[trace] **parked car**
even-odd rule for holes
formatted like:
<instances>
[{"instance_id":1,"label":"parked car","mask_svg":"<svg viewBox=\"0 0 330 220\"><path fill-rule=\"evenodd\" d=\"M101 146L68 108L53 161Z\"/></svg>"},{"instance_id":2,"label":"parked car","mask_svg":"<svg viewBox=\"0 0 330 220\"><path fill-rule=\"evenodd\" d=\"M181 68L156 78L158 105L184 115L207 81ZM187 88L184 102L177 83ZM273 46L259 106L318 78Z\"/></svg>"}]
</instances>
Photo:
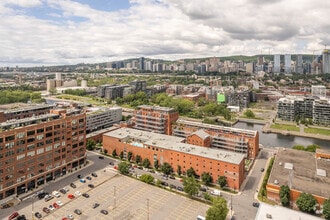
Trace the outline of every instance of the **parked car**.
<instances>
[{"instance_id":1,"label":"parked car","mask_svg":"<svg viewBox=\"0 0 330 220\"><path fill-rule=\"evenodd\" d=\"M38 219L42 218L42 215L38 212L36 212L35 215L35 217L40 218Z\"/></svg>"},{"instance_id":2,"label":"parked car","mask_svg":"<svg viewBox=\"0 0 330 220\"><path fill-rule=\"evenodd\" d=\"M99 176L95 173L92 173L90 174L94 177L95 177Z\"/></svg>"},{"instance_id":3,"label":"parked car","mask_svg":"<svg viewBox=\"0 0 330 220\"><path fill-rule=\"evenodd\" d=\"M61 196L59 192L58 191L54 191L53 190L52 195L57 198Z\"/></svg>"},{"instance_id":4,"label":"parked car","mask_svg":"<svg viewBox=\"0 0 330 220\"><path fill-rule=\"evenodd\" d=\"M63 193L61 194L66 194L66 190L62 189L59 190L59 192Z\"/></svg>"},{"instance_id":5,"label":"parked car","mask_svg":"<svg viewBox=\"0 0 330 220\"><path fill-rule=\"evenodd\" d=\"M169 178L175 180L175 177L171 175L170 174Z\"/></svg>"},{"instance_id":6,"label":"parked car","mask_svg":"<svg viewBox=\"0 0 330 220\"><path fill-rule=\"evenodd\" d=\"M86 178L87 180L91 180L93 179L89 176L87 176Z\"/></svg>"},{"instance_id":7,"label":"parked car","mask_svg":"<svg viewBox=\"0 0 330 220\"><path fill-rule=\"evenodd\" d=\"M81 210L79 209L75 209L74 212L75 214L80 215L82 214Z\"/></svg>"},{"instance_id":8,"label":"parked car","mask_svg":"<svg viewBox=\"0 0 330 220\"><path fill-rule=\"evenodd\" d=\"M60 206L64 205L63 204L63 202L59 201L57 201L56 204Z\"/></svg>"},{"instance_id":9,"label":"parked car","mask_svg":"<svg viewBox=\"0 0 330 220\"><path fill-rule=\"evenodd\" d=\"M54 204L53 202L53 207L56 208L56 209L60 207L56 202Z\"/></svg>"},{"instance_id":10,"label":"parked car","mask_svg":"<svg viewBox=\"0 0 330 220\"><path fill-rule=\"evenodd\" d=\"M82 196L86 198L89 198L90 197L89 194L85 193L83 193Z\"/></svg>"},{"instance_id":11,"label":"parked car","mask_svg":"<svg viewBox=\"0 0 330 220\"><path fill-rule=\"evenodd\" d=\"M54 198L53 196L48 194L48 196L47 194L44 198L45 202L46 202Z\"/></svg>"},{"instance_id":12,"label":"parked car","mask_svg":"<svg viewBox=\"0 0 330 220\"><path fill-rule=\"evenodd\" d=\"M76 185L74 183L70 183L70 185L72 188L76 188Z\"/></svg>"},{"instance_id":13,"label":"parked car","mask_svg":"<svg viewBox=\"0 0 330 220\"><path fill-rule=\"evenodd\" d=\"M41 191L37 193L37 195L39 199L43 199L48 193L44 192L45 191Z\"/></svg>"},{"instance_id":14,"label":"parked car","mask_svg":"<svg viewBox=\"0 0 330 220\"><path fill-rule=\"evenodd\" d=\"M50 213L50 209L46 207L45 207L42 209L44 213L45 212L47 214L48 214Z\"/></svg>"},{"instance_id":15,"label":"parked car","mask_svg":"<svg viewBox=\"0 0 330 220\"><path fill-rule=\"evenodd\" d=\"M51 204L51 205L48 206L49 210L52 211L56 208Z\"/></svg>"},{"instance_id":16,"label":"parked car","mask_svg":"<svg viewBox=\"0 0 330 220\"><path fill-rule=\"evenodd\" d=\"M104 159L104 156L99 156L99 159Z\"/></svg>"},{"instance_id":17,"label":"parked car","mask_svg":"<svg viewBox=\"0 0 330 220\"><path fill-rule=\"evenodd\" d=\"M15 219L18 215L19 217L19 213L17 212L13 212L8 218L8 220L10 220Z\"/></svg>"},{"instance_id":18,"label":"parked car","mask_svg":"<svg viewBox=\"0 0 330 220\"><path fill-rule=\"evenodd\" d=\"M93 203L92 207L93 209L97 208L100 204L96 203Z\"/></svg>"},{"instance_id":19,"label":"parked car","mask_svg":"<svg viewBox=\"0 0 330 220\"><path fill-rule=\"evenodd\" d=\"M81 194L81 192L80 191L76 191L75 194L76 196L80 196Z\"/></svg>"},{"instance_id":20,"label":"parked car","mask_svg":"<svg viewBox=\"0 0 330 220\"><path fill-rule=\"evenodd\" d=\"M183 191L183 188L181 186L177 186L177 190L179 191Z\"/></svg>"},{"instance_id":21,"label":"parked car","mask_svg":"<svg viewBox=\"0 0 330 220\"><path fill-rule=\"evenodd\" d=\"M72 194L68 194L67 198L68 197L70 199L74 199L76 197Z\"/></svg>"},{"instance_id":22,"label":"parked car","mask_svg":"<svg viewBox=\"0 0 330 220\"><path fill-rule=\"evenodd\" d=\"M199 191L206 192L208 190L204 187L200 187L199 190Z\"/></svg>"},{"instance_id":23,"label":"parked car","mask_svg":"<svg viewBox=\"0 0 330 220\"><path fill-rule=\"evenodd\" d=\"M105 215L108 215L108 211L103 209L100 211L100 212Z\"/></svg>"},{"instance_id":24,"label":"parked car","mask_svg":"<svg viewBox=\"0 0 330 220\"><path fill-rule=\"evenodd\" d=\"M93 188L94 188L94 185L92 184L88 184L88 187Z\"/></svg>"},{"instance_id":25,"label":"parked car","mask_svg":"<svg viewBox=\"0 0 330 220\"><path fill-rule=\"evenodd\" d=\"M262 169L259 171L264 172L264 168L260 168Z\"/></svg>"},{"instance_id":26,"label":"parked car","mask_svg":"<svg viewBox=\"0 0 330 220\"><path fill-rule=\"evenodd\" d=\"M253 207L257 207L257 209L260 205L261 204L257 202L253 202L252 205Z\"/></svg>"},{"instance_id":27,"label":"parked car","mask_svg":"<svg viewBox=\"0 0 330 220\"><path fill-rule=\"evenodd\" d=\"M172 189L176 189L176 186L174 184L170 184L169 187Z\"/></svg>"},{"instance_id":28,"label":"parked car","mask_svg":"<svg viewBox=\"0 0 330 220\"><path fill-rule=\"evenodd\" d=\"M77 178L80 179L83 177L80 173L78 176L77 174Z\"/></svg>"},{"instance_id":29,"label":"parked car","mask_svg":"<svg viewBox=\"0 0 330 220\"><path fill-rule=\"evenodd\" d=\"M82 183L86 183L86 180L84 179L80 179L81 184Z\"/></svg>"},{"instance_id":30,"label":"parked car","mask_svg":"<svg viewBox=\"0 0 330 220\"><path fill-rule=\"evenodd\" d=\"M166 186L170 185L167 183L168 182L163 181L162 180L161 185Z\"/></svg>"},{"instance_id":31,"label":"parked car","mask_svg":"<svg viewBox=\"0 0 330 220\"><path fill-rule=\"evenodd\" d=\"M73 220L74 218L75 217L71 214L70 213L67 217L68 219Z\"/></svg>"},{"instance_id":32,"label":"parked car","mask_svg":"<svg viewBox=\"0 0 330 220\"><path fill-rule=\"evenodd\" d=\"M21 215L17 217L16 220L26 220L26 219L25 215Z\"/></svg>"},{"instance_id":33,"label":"parked car","mask_svg":"<svg viewBox=\"0 0 330 220\"><path fill-rule=\"evenodd\" d=\"M109 165L114 166L114 163L113 162L109 162Z\"/></svg>"}]
</instances>

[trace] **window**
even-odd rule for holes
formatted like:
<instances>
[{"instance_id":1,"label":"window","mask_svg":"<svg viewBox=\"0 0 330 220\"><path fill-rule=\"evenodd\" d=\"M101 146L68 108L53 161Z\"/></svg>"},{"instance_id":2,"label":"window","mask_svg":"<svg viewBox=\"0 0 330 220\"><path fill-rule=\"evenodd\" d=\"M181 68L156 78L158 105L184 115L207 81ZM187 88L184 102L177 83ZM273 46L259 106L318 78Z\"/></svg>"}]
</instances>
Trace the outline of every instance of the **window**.
<instances>
[{"instance_id":1,"label":"window","mask_svg":"<svg viewBox=\"0 0 330 220\"><path fill-rule=\"evenodd\" d=\"M39 148L41 149L37 149L37 154L40 154L44 152L44 148Z\"/></svg>"},{"instance_id":2,"label":"window","mask_svg":"<svg viewBox=\"0 0 330 220\"><path fill-rule=\"evenodd\" d=\"M43 133L44 132L44 128L39 128L38 130L37 128L37 133Z\"/></svg>"},{"instance_id":3,"label":"window","mask_svg":"<svg viewBox=\"0 0 330 220\"><path fill-rule=\"evenodd\" d=\"M27 131L27 136L30 136L35 134L35 130L30 130L32 131Z\"/></svg>"},{"instance_id":4,"label":"window","mask_svg":"<svg viewBox=\"0 0 330 220\"><path fill-rule=\"evenodd\" d=\"M16 136L13 135L5 137L6 142L10 141L15 139L15 137Z\"/></svg>"},{"instance_id":5,"label":"window","mask_svg":"<svg viewBox=\"0 0 330 220\"><path fill-rule=\"evenodd\" d=\"M16 137L19 138L23 138L25 136L25 132L21 132L17 134Z\"/></svg>"}]
</instances>

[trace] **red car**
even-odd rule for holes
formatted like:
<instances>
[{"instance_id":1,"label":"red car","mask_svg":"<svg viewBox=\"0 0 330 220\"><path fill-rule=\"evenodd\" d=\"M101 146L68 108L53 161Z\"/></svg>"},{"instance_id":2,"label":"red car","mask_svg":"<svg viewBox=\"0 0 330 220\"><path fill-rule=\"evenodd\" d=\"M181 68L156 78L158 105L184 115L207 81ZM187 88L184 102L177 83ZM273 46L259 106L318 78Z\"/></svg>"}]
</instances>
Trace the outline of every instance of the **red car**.
<instances>
[{"instance_id":1,"label":"red car","mask_svg":"<svg viewBox=\"0 0 330 220\"><path fill-rule=\"evenodd\" d=\"M68 197L70 199L74 199L76 197L72 194L69 194Z\"/></svg>"},{"instance_id":2,"label":"red car","mask_svg":"<svg viewBox=\"0 0 330 220\"><path fill-rule=\"evenodd\" d=\"M57 203L53 203L53 205L55 208L59 208L60 207Z\"/></svg>"}]
</instances>

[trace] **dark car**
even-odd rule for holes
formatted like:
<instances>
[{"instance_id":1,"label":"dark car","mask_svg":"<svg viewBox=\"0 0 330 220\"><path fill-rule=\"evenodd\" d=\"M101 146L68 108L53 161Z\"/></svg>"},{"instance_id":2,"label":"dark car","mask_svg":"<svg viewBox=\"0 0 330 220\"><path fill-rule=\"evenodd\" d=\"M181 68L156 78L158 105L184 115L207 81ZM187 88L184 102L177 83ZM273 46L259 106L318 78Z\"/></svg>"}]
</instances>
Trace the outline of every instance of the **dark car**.
<instances>
[{"instance_id":1,"label":"dark car","mask_svg":"<svg viewBox=\"0 0 330 220\"><path fill-rule=\"evenodd\" d=\"M59 190L62 194L66 194L66 190L65 189L61 189Z\"/></svg>"},{"instance_id":2,"label":"dark car","mask_svg":"<svg viewBox=\"0 0 330 220\"><path fill-rule=\"evenodd\" d=\"M176 186L172 184L171 184L168 186L172 189L176 189Z\"/></svg>"},{"instance_id":3,"label":"dark car","mask_svg":"<svg viewBox=\"0 0 330 220\"><path fill-rule=\"evenodd\" d=\"M92 173L90 174L94 177L95 177L99 176L95 173Z\"/></svg>"},{"instance_id":4,"label":"dark car","mask_svg":"<svg viewBox=\"0 0 330 220\"><path fill-rule=\"evenodd\" d=\"M259 171L264 172L264 168L260 168L262 169Z\"/></svg>"},{"instance_id":5,"label":"dark car","mask_svg":"<svg viewBox=\"0 0 330 220\"><path fill-rule=\"evenodd\" d=\"M86 198L89 198L90 197L89 194L85 193L83 193L82 196Z\"/></svg>"},{"instance_id":6,"label":"dark car","mask_svg":"<svg viewBox=\"0 0 330 220\"><path fill-rule=\"evenodd\" d=\"M92 207L93 209L97 208L100 204L96 203L93 203Z\"/></svg>"},{"instance_id":7,"label":"dark car","mask_svg":"<svg viewBox=\"0 0 330 220\"><path fill-rule=\"evenodd\" d=\"M200 187L199 190L203 192L206 192L208 190L204 187Z\"/></svg>"},{"instance_id":8,"label":"dark car","mask_svg":"<svg viewBox=\"0 0 330 220\"><path fill-rule=\"evenodd\" d=\"M109 162L109 166L110 165L114 166L114 163L113 162Z\"/></svg>"},{"instance_id":9,"label":"dark car","mask_svg":"<svg viewBox=\"0 0 330 220\"><path fill-rule=\"evenodd\" d=\"M50 212L50 210L46 207L45 206L42 210L47 214L51 213Z\"/></svg>"},{"instance_id":10,"label":"dark car","mask_svg":"<svg viewBox=\"0 0 330 220\"><path fill-rule=\"evenodd\" d=\"M99 156L99 159L104 159L104 156Z\"/></svg>"},{"instance_id":11,"label":"dark car","mask_svg":"<svg viewBox=\"0 0 330 220\"><path fill-rule=\"evenodd\" d=\"M183 188L181 186L177 186L177 190L179 191L183 191Z\"/></svg>"},{"instance_id":12,"label":"dark car","mask_svg":"<svg viewBox=\"0 0 330 220\"><path fill-rule=\"evenodd\" d=\"M74 212L75 213L78 215L81 215L82 214L81 210L77 209L75 209Z\"/></svg>"},{"instance_id":13,"label":"dark car","mask_svg":"<svg viewBox=\"0 0 330 220\"><path fill-rule=\"evenodd\" d=\"M162 180L161 185L166 186L170 185L167 183L168 182L163 181Z\"/></svg>"},{"instance_id":14,"label":"dark car","mask_svg":"<svg viewBox=\"0 0 330 220\"><path fill-rule=\"evenodd\" d=\"M38 192L38 197L39 199L43 199L47 194L46 192L40 192L39 194Z\"/></svg>"},{"instance_id":15,"label":"dark car","mask_svg":"<svg viewBox=\"0 0 330 220\"><path fill-rule=\"evenodd\" d=\"M83 177L80 173L78 176L77 174L77 178L80 179Z\"/></svg>"},{"instance_id":16,"label":"dark car","mask_svg":"<svg viewBox=\"0 0 330 220\"><path fill-rule=\"evenodd\" d=\"M175 177L171 175L169 176L167 177L174 180L175 180Z\"/></svg>"},{"instance_id":17,"label":"dark car","mask_svg":"<svg viewBox=\"0 0 330 220\"><path fill-rule=\"evenodd\" d=\"M54 198L52 195L47 194L44 198L44 199L46 202Z\"/></svg>"},{"instance_id":18,"label":"dark car","mask_svg":"<svg viewBox=\"0 0 330 220\"><path fill-rule=\"evenodd\" d=\"M88 187L93 188L94 188L94 185L92 184L88 184Z\"/></svg>"},{"instance_id":19,"label":"dark car","mask_svg":"<svg viewBox=\"0 0 330 220\"><path fill-rule=\"evenodd\" d=\"M255 207L259 207L260 205L261 204L257 202L253 202L252 206L253 205Z\"/></svg>"},{"instance_id":20,"label":"dark car","mask_svg":"<svg viewBox=\"0 0 330 220\"><path fill-rule=\"evenodd\" d=\"M100 212L105 215L108 215L108 211L103 209L100 211Z\"/></svg>"},{"instance_id":21,"label":"dark car","mask_svg":"<svg viewBox=\"0 0 330 220\"><path fill-rule=\"evenodd\" d=\"M40 218L42 218L42 215L38 212L36 212L35 215L35 217Z\"/></svg>"},{"instance_id":22,"label":"dark car","mask_svg":"<svg viewBox=\"0 0 330 220\"><path fill-rule=\"evenodd\" d=\"M17 217L16 220L26 220L26 219L25 215L21 215Z\"/></svg>"},{"instance_id":23,"label":"dark car","mask_svg":"<svg viewBox=\"0 0 330 220\"><path fill-rule=\"evenodd\" d=\"M86 178L87 180L91 180L93 179L89 176L87 176Z\"/></svg>"},{"instance_id":24,"label":"dark car","mask_svg":"<svg viewBox=\"0 0 330 220\"><path fill-rule=\"evenodd\" d=\"M74 183L70 183L70 185L72 188L76 188L76 185Z\"/></svg>"}]
</instances>

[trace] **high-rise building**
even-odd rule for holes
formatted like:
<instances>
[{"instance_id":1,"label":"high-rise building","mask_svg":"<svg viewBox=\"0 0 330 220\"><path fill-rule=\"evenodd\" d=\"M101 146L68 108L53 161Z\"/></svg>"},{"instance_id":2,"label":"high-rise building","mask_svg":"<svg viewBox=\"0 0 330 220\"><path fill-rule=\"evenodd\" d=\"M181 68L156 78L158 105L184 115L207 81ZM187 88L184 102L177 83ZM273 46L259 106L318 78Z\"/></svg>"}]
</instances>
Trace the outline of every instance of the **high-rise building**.
<instances>
[{"instance_id":1,"label":"high-rise building","mask_svg":"<svg viewBox=\"0 0 330 220\"><path fill-rule=\"evenodd\" d=\"M297 55L296 66L296 73L302 74L303 72L304 74L303 67L303 62L302 55L298 54L300 55Z\"/></svg>"},{"instance_id":2,"label":"high-rise building","mask_svg":"<svg viewBox=\"0 0 330 220\"><path fill-rule=\"evenodd\" d=\"M323 73L330 73L330 54L328 49L324 49L323 51L322 58L322 69Z\"/></svg>"},{"instance_id":3,"label":"high-rise building","mask_svg":"<svg viewBox=\"0 0 330 220\"><path fill-rule=\"evenodd\" d=\"M139 60L139 69L140 71L144 71L145 70L144 57L140 57Z\"/></svg>"},{"instance_id":4,"label":"high-rise building","mask_svg":"<svg viewBox=\"0 0 330 220\"><path fill-rule=\"evenodd\" d=\"M318 98L326 97L326 87L322 85L312 85L311 90L311 95L314 97L320 97Z\"/></svg>"},{"instance_id":5,"label":"high-rise building","mask_svg":"<svg viewBox=\"0 0 330 220\"><path fill-rule=\"evenodd\" d=\"M290 73L292 72L291 67L291 54L285 54L284 57L284 65L285 73Z\"/></svg>"},{"instance_id":6,"label":"high-rise building","mask_svg":"<svg viewBox=\"0 0 330 220\"><path fill-rule=\"evenodd\" d=\"M282 55L279 54L275 54L274 57L274 64L273 71L276 73L280 73L281 68L280 64L281 64L280 56Z\"/></svg>"}]
</instances>

